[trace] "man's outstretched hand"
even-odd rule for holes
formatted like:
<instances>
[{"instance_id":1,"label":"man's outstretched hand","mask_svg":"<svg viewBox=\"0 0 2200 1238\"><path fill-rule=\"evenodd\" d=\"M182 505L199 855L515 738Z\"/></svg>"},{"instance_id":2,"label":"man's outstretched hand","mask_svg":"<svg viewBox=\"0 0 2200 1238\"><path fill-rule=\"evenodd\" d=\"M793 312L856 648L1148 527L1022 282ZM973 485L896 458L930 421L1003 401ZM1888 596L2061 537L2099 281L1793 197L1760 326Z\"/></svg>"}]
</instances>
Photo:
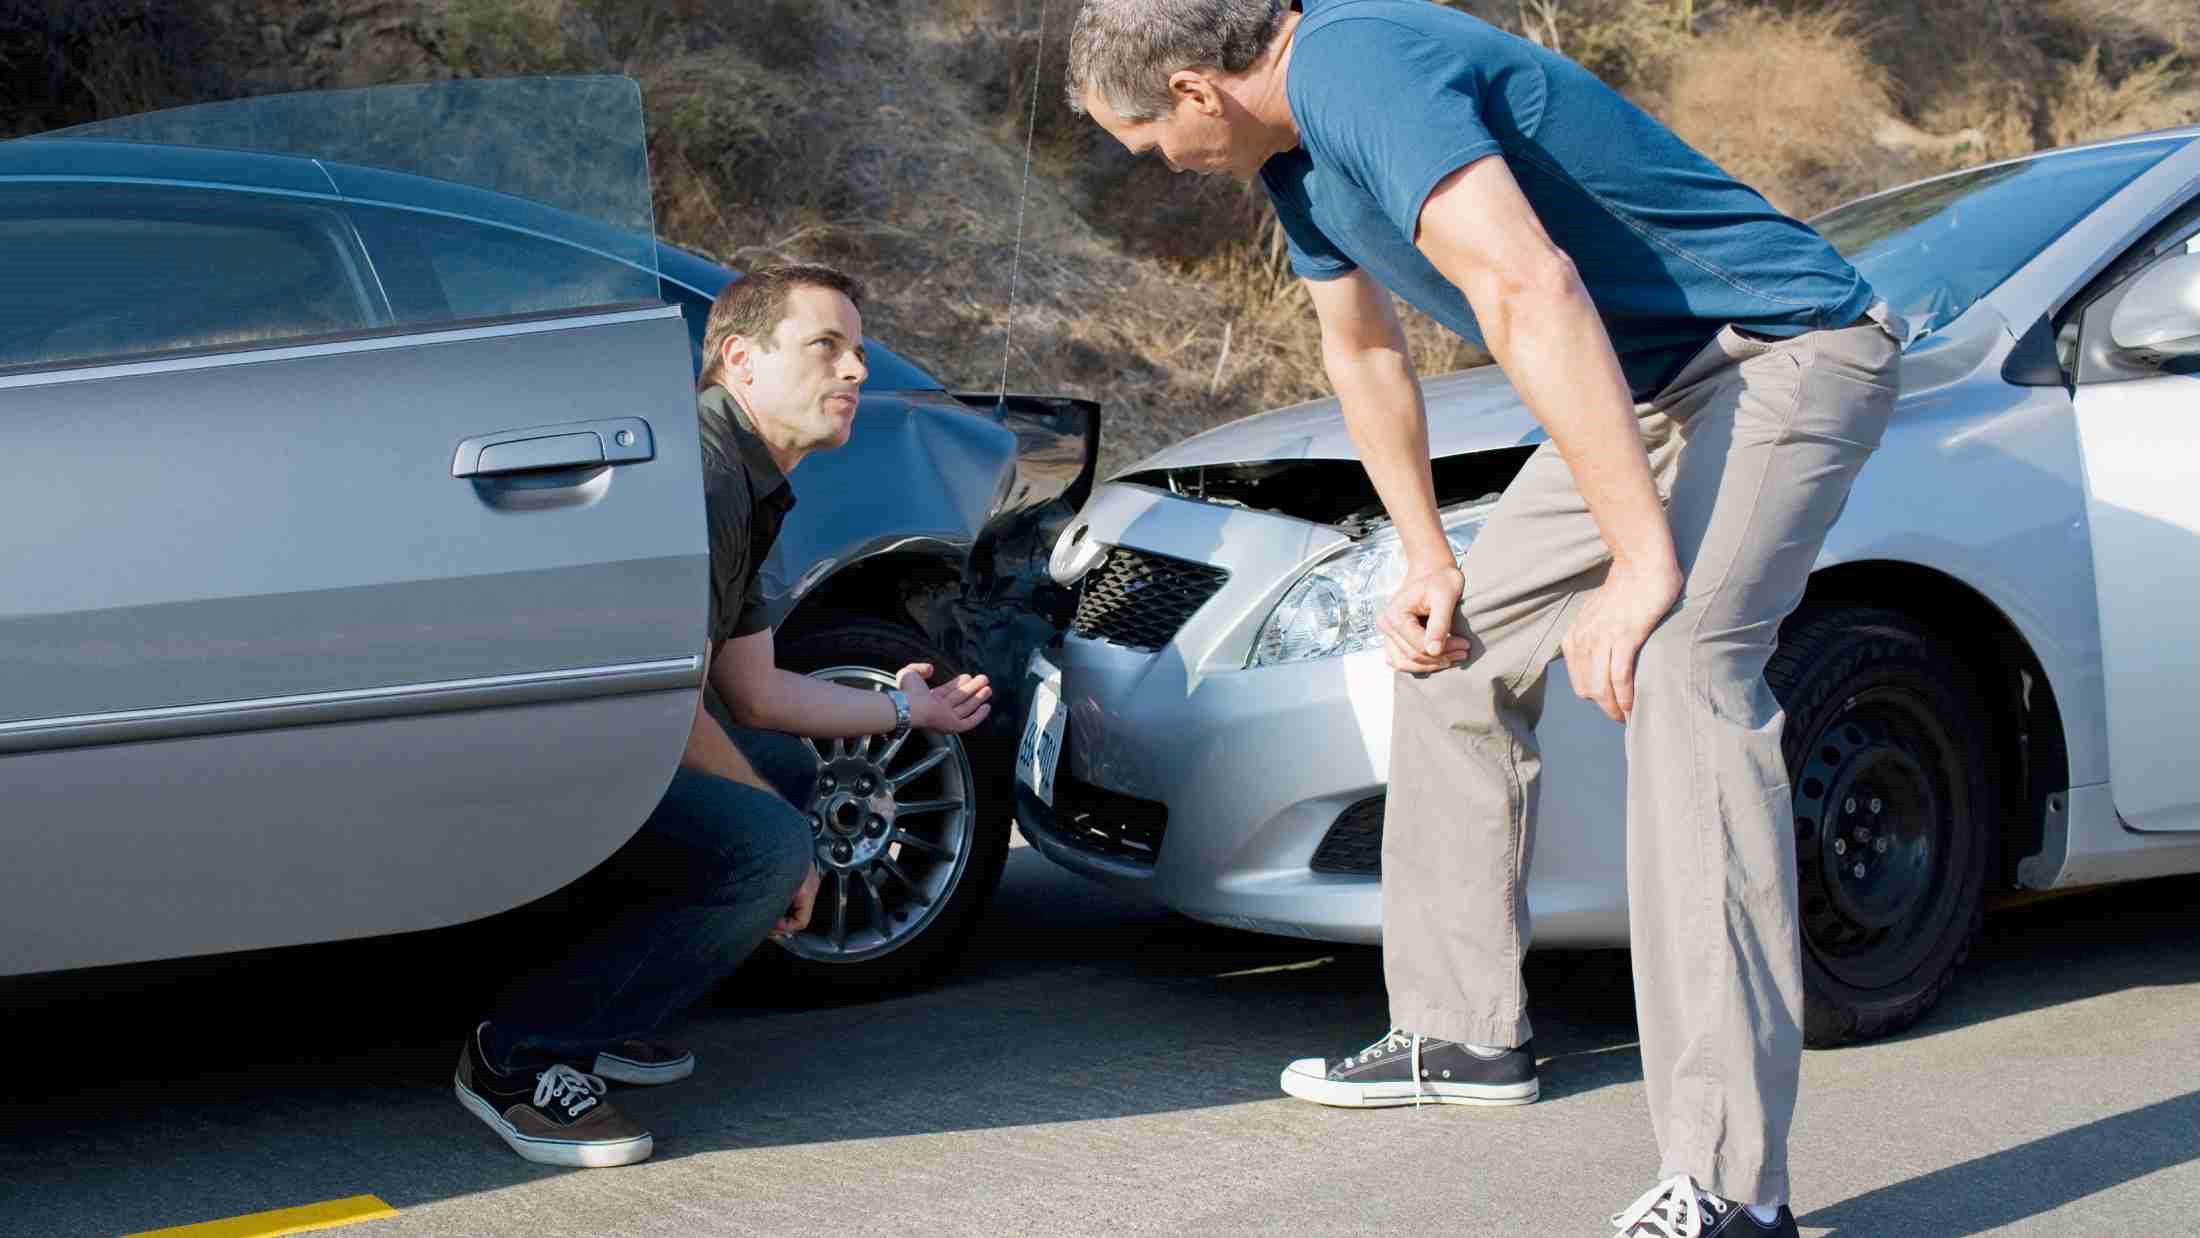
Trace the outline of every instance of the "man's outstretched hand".
<instances>
[{"instance_id":1,"label":"man's outstretched hand","mask_svg":"<svg viewBox=\"0 0 2200 1238\"><path fill-rule=\"evenodd\" d=\"M1591 592L1560 645L1576 695L1595 703L1610 719L1625 723L1635 707L1635 673L1637 658L1649 635L1678 599L1683 581L1676 565L1653 571L1628 570L1615 563L1601 586Z\"/></svg>"},{"instance_id":2,"label":"man's outstretched hand","mask_svg":"<svg viewBox=\"0 0 2200 1238\"><path fill-rule=\"evenodd\" d=\"M928 662L907 665L896 674L897 684L910 699L910 720L912 728L953 734L966 732L978 725L990 712L991 686L987 676L963 674L934 688L928 683L936 668Z\"/></svg>"},{"instance_id":3,"label":"man's outstretched hand","mask_svg":"<svg viewBox=\"0 0 2200 1238\"><path fill-rule=\"evenodd\" d=\"M1464 577L1454 561L1423 568L1408 567L1407 575L1377 620L1390 667L1398 670L1424 674L1449 668L1466 660L1471 648L1468 638L1453 635L1449 629L1463 593Z\"/></svg>"}]
</instances>

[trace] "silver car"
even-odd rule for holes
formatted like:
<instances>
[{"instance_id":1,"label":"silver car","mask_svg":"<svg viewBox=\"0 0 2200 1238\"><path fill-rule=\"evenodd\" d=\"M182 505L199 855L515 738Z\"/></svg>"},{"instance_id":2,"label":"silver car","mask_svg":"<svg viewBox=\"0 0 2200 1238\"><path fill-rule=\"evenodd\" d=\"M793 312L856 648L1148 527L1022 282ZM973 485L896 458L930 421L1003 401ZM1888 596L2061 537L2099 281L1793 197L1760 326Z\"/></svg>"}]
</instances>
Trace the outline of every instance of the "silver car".
<instances>
[{"instance_id":1,"label":"silver car","mask_svg":"<svg viewBox=\"0 0 2200 1238\"><path fill-rule=\"evenodd\" d=\"M459 82L281 96L187 108L0 144L0 475L0 976L434 928L503 911L567 885L634 834L671 778L696 707L706 624L707 555L693 385L704 315L731 271L655 241L639 89L626 78ZM1091 487L1098 410L1082 400L958 396L877 344L852 444L804 464L798 506L763 571L785 665L876 687L911 660L1004 673L1058 630L1039 611L1068 597L1028 570ZM991 893L1007 849L1013 719L988 735L915 734L895 753L829 746L830 770L881 778L871 806L893 834L857 859L821 785L813 817L827 888L812 930L787 943L786 963L823 982L868 987L929 977L951 963Z\"/></svg>"},{"instance_id":2,"label":"silver car","mask_svg":"<svg viewBox=\"0 0 2200 1238\"><path fill-rule=\"evenodd\" d=\"M2043 154L1929 180L1846 205L1813 222L1913 323L1896 420L1856 487L1767 674L1787 711L1785 741L1798 831L1810 1042L1825 1045L1905 1027L1932 1005L1964 957L1991 896L2200 870L2200 771L2187 752L2200 715L2200 262L2200 129L2181 129ZM1392 686L1371 622L1400 576L1399 552L1331 400L1222 426L1149 458L1100 487L1056 546L1051 570L1081 588L1073 632L1031 665L1019 822L1035 846L1061 865L1221 925L1340 941L1378 941L1382 817ZM1616 946L1626 943L1621 730L1568 691L1556 669L1539 733L1546 763L1528 895L1539 945ZM1487 368L1426 381L1436 486L1456 546L1469 544L1495 498L1543 436L1499 371Z\"/></svg>"}]
</instances>

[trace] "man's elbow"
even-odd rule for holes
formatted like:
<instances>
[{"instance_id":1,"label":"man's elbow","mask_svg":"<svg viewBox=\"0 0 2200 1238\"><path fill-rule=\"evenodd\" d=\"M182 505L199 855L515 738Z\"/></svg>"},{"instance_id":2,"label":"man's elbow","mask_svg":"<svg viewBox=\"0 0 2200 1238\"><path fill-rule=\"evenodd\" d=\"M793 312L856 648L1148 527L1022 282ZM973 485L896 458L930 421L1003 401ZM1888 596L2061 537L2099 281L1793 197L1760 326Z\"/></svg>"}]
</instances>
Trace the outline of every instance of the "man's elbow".
<instances>
[{"instance_id":1,"label":"man's elbow","mask_svg":"<svg viewBox=\"0 0 2200 1238\"><path fill-rule=\"evenodd\" d=\"M1407 365L1404 340L1378 334L1346 335L1324 331L1322 338L1321 358L1324 372L1333 389L1340 389L1371 374Z\"/></svg>"},{"instance_id":2,"label":"man's elbow","mask_svg":"<svg viewBox=\"0 0 2200 1238\"><path fill-rule=\"evenodd\" d=\"M1515 323L1545 321L1553 314L1563 314L1589 303L1575 263L1562 251L1548 246L1539 252L1523 254L1486 269L1467 292L1488 334L1508 337Z\"/></svg>"},{"instance_id":3,"label":"man's elbow","mask_svg":"<svg viewBox=\"0 0 2200 1238\"><path fill-rule=\"evenodd\" d=\"M721 696L725 703L729 719L737 726L748 729L768 729L762 717L767 711L761 709L751 693L727 694L721 689Z\"/></svg>"}]
</instances>

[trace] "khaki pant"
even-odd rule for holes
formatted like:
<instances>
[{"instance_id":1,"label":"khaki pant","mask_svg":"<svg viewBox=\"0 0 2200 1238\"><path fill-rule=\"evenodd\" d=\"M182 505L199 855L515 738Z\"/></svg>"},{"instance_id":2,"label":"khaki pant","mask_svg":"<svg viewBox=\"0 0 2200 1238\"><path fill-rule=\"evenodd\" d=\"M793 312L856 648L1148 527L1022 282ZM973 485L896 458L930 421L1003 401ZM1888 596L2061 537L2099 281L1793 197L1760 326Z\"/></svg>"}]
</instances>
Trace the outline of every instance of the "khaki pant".
<instances>
[{"instance_id":1,"label":"khaki pant","mask_svg":"<svg viewBox=\"0 0 2200 1238\"><path fill-rule=\"evenodd\" d=\"M1787 1199L1786 1143L1800 1070L1801 987L1794 835L1781 740L1782 714L1763 677L1781 622L1798 604L1820 547L1891 415L1902 325L1876 305L1870 322L1772 343L1724 329L1661 394L1636 409L1654 477L1667 506L1685 584L1678 607L1654 630L1638 656L1636 707L1627 728L1627 859L1632 959L1645 1081L1665 1177L1685 1172L1707 1191L1750 1202ZM1546 442L1506 491L1465 559L1466 593L1454 628L1474 643L1466 664L1426 676L1398 674L1383 859L1385 965L1394 1025L1433 1037L1512 1047L1530 1035L1520 968L1530 928L1524 889L1532 845L1540 758L1534 736L1552 660L1582 598L1600 583L1610 556L1561 456Z\"/></svg>"}]
</instances>

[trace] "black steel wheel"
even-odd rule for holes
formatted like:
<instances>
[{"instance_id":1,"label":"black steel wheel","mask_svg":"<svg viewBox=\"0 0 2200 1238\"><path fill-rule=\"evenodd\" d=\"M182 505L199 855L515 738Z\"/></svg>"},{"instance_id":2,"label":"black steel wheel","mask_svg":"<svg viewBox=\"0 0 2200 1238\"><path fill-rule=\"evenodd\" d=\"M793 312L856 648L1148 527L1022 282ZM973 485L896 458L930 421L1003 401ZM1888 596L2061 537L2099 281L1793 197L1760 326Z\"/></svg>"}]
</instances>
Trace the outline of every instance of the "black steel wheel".
<instances>
[{"instance_id":1,"label":"black steel wheel","mask_svg":"<svg viewBox=\"0 0 2200 1238\"><path fill-rule=\"evenodd\" d=\"M1787 624L1766 677L1787 712L1783 746L1792 789L1802 929L1806 1043L1818 1048L1884 1035L1912 1025L1940 999L1980 931L1988 866L1995 845L1999 781L1983 697L1955 652L1916 619L1888 609L1843 607L1800 611Z\"/></svg>"},{"instance_id":2,"label":"black steel wheel","mask_svg":"<svg viewBox=\"0 0 2200 1238\"><path fill-rule=\"evenodd\" d=\"M1013 799L1000 784L1007 764L982 740L913 729L898 745L879 737L813 741L821 766L808 811L816 841L821 888L809 928L786 943L766 967L783 971L802 991L837 990L856 997L929 982L954 966L999 881L1006 858ZM780 666L860 689L883 692L903 665L926 661L936 668L935 683L960 672L947 656L909 627L866 617L828 616L788 634L776 644ZM995 709L1005 697L996 685Z\"/></svg>"}]
</instances>

